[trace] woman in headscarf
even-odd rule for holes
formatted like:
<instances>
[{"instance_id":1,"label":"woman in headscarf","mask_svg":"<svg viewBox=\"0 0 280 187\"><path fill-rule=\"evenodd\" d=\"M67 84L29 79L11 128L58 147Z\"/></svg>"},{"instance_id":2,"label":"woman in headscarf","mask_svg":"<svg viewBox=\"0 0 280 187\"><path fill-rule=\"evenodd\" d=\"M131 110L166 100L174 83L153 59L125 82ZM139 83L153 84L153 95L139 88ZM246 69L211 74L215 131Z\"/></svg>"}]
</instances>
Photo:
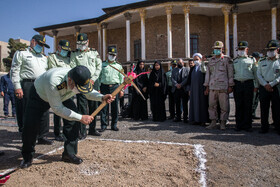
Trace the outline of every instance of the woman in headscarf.
<instances>
[{"instance_id":1,"label":"woman in headscarf","mask_svg":"<svg viewBox=\"0 0 280 187\"><path fill-rule=\"evenodd\" d=\"M153 121L165 121L166 119L165 102L167 91L167 87L166 76L160 61L156 61L154 64L153 69L150 75L149 80L149 89L151 105L152 117L153 115Z\"/></svg>"},{"instance_id":2,"label":"woman in headscarf","mask_svg":"<svg viewBox=\"0 0 280 187\"><path fill-rule=\"evenodd\" d=\"M148 119L147 100L144 100L142 97L136 90L132 85L132 108L133 114L132 118L135 120L139 120L139 119L143 120L147 120ZM147 74L143 74L134 79L134 82L141 92L146 99L147 99L147 89L149 81L148 78ZM145 72L145 68L144 67L145 65L143 61L138 61L136 68L134 71L135 74L138 75L141 73Z\"/></svg>"},{"instance_id":3,"label":"woman in headscarf","mask_svg":"<svg viewBox=\"0 0 280 187\"><path fill-rule=\"evenodd\" d=\"M193 58L195 66L192 68L190 76L189 75L190 81L190 107L189 120L192 124L199 125L205 125L205 123L209 121L208 106L208 97L204 95L204 88L203 84L205 79L205 73L202 72L206 72L205 66L201 64L202 60L202 55L199 53L194 53Z\"/></svg>"}]
</instances>

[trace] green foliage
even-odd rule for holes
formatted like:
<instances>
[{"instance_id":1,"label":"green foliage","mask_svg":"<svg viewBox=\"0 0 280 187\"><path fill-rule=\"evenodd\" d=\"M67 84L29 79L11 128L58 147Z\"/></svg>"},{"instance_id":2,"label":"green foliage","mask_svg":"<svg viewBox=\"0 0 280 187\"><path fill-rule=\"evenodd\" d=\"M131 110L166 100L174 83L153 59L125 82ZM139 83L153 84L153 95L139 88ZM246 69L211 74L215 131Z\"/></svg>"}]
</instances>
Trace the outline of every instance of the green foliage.
<instances>
[{"instance_id":1,"label":"green foliage","mask_svg":"<svg viewBox=\"0 0 280 187\"><path fill-rule=\"evenodd\" d=\"M12 59L14 55L17 50L21 50L26 48L29 47L25 44L20 42L15 42L14 39L10 38L8 43L9 45L8 44L8 49L10 49L9 53L8 51L9 55L8 57L3 59L3 64L7 67L5 68L10 69L12 63Z\"/></svg>"}]
</instances>

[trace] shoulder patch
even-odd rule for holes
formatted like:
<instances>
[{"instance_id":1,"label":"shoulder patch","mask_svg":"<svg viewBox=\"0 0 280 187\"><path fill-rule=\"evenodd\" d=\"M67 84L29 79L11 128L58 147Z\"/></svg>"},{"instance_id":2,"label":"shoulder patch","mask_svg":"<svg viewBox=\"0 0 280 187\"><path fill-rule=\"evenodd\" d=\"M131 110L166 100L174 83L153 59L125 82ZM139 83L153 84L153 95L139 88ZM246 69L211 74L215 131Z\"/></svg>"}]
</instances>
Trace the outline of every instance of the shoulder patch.
<instances>
[{"instance_id":1,"label":"shoulder patch","mask_svg":"<svg viewBox=\"0 0 280 187\"><path fill-rule=\"evenodd\" d=\"M63 88L67 88L67 82L65 81L61 83L62 84L57 85L57 89L60 90L65 89Z\"/></svg>"}]
</instances>

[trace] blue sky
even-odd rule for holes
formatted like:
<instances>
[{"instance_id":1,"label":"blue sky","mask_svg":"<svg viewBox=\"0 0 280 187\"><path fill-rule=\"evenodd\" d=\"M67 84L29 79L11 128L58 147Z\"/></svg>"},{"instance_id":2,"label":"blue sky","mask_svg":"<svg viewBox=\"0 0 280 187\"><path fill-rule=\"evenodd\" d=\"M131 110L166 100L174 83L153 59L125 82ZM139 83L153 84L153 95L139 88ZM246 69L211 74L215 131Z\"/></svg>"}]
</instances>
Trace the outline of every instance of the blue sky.
<instances>
[{"instance_id":1,"label":"blue sky","mask_svg":"<svg viewBox=\"0 0 280 187\"><path fill-rule=\"evenodd\" d=\"M102 8L122 5L137 2L144 0L48 0L44 1L32 0L0 0L0 41L8 42L9 38L30 40L37 32L33 30L33 28L68 22L92 18L97 17L103 14ZM53 45L53 39L49 37L46 37L47 42L52 49L44 51L47 53L53 51L52 47Z\"/></svg>"}]
</instances>

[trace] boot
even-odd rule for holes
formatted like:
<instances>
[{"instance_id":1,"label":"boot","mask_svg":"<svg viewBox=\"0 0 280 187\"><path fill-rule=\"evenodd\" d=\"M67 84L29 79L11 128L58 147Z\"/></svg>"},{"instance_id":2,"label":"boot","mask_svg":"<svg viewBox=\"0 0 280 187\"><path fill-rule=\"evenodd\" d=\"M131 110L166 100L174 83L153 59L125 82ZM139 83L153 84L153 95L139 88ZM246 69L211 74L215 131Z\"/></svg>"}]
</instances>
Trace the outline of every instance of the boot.
<instances>
[{"instance_id":1,"label":"boot","mask_svg":"<svg viewBox=\"0 0 280 187\"><path fill-rule=\"evenodd\" d=\"M220 126L220 130L226 130L226 120L221 120Z\"/></svg>"},{"instance_id":2,"label":"boot","mask_svg":"<svg viewBox=\"0 0 280 187\"><path fill-rule=\"evenodd\" d=\"M216 120L211 120L211 121L210 125L205 128L209 129L215 129L216 127Z\"/></svg>"}]
</instances>

